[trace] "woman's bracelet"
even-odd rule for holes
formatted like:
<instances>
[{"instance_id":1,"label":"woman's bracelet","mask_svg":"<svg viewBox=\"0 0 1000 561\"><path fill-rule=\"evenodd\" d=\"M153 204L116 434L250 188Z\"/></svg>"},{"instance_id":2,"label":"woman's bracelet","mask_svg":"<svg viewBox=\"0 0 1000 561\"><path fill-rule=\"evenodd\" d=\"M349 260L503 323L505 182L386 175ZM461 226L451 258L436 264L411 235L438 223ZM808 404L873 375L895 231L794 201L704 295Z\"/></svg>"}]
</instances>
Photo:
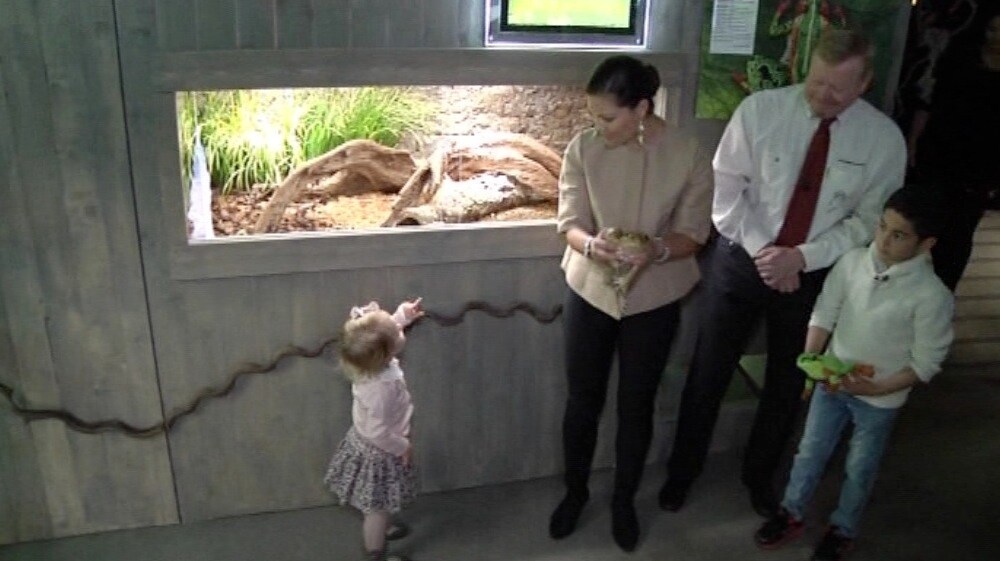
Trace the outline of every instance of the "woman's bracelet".
<instances>
[{"instance_id":1,"label":"woman's bracelet","mask_svg":"<svg viewBox=\"0 0 1000 561\"><path fill-rule=\"evenodd\" d=\"M664 263L668 261L671 255L670 249L662 238L655 238L658 240L658 244L662 249L662 253L652 261L655 263Z\"/></svg>"},{"instance_id":2,"label":"woman's bracelet","mask_svg":"<svg viewBox=\"0 0 1000 561\"><path fill-rule=\"evenodd\" d=\"M594 236L588 236L583 245L583 249L582 253L584 257L589 259L591 257L594 239Z\"/></svg>"}]
</instances>

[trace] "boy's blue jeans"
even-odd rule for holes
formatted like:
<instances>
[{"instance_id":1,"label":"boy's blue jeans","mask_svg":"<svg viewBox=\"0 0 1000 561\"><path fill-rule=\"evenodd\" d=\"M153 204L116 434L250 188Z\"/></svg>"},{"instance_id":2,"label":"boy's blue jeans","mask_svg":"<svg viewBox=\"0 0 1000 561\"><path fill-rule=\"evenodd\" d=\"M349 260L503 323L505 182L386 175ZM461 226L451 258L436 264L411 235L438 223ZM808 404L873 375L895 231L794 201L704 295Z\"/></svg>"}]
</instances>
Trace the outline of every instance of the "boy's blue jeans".
<instances>
[{"instance_id":1,"label":"boy's blue jeans","mask_svg":"<svg viewBox=\"0 0 1000 561\"><path fill-rule=\"evenodd\" d=\"M855 538L862 513L870 494L881 458L899 410L875 407L845 392L830 393L818 386L813 394L803 435L798 448L783 499L782 505L796 520L802 520L805 508L811 499L828 461L848 421L853 422L854 426L845 467L845 476L837 508L830 518L830 524L836 526L845 537Z\"/></svg>"}]
</instances>

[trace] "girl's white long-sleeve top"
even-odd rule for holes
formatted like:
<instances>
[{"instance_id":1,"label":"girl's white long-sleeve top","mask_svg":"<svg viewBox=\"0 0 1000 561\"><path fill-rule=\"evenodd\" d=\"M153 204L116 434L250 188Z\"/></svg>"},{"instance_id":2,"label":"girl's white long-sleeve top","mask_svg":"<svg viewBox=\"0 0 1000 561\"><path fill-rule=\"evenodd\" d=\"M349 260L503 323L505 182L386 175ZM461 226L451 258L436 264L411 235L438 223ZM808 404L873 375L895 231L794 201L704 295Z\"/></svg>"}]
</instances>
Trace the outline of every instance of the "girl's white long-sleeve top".
<instances>
[{"instance_id":1,"label":"girl's white long-sleeve top","mask_svg":"<svg viewBox=\"0 0 1000 561\"><path fill-rule=\"evenodd\" d=\"M376 446L396 456L402 456L409 445L410 424L413 411L412 400L405 383L404 376L397 359L392 359L389 365L379 374L371 378L355 382L352 386L353 401L352 414L353 423L356 430L362 437Z\"/></svg>"},{"instance_id":2,"label":"girl's white long-sleeve top","mask_svg":"<svg viewBox=\"0 0 1000 561\"><path fill-rule=\"evenodd\" d=\"M935 274L929 256L922 254L878 272L875 266L875 243L866 248L858 248L847 253L837 262L826 279L809 324L833 332L828 351L842 360L870 364L875 368L875 380L884 379L907 367L911 368L920 380L927 382L940 370L953 338L952 322L954 307L954 297ZM873 406L887 408L901 407L906 401L910 387L884 396L856 396Z\"/></svg>"}]
</instances>

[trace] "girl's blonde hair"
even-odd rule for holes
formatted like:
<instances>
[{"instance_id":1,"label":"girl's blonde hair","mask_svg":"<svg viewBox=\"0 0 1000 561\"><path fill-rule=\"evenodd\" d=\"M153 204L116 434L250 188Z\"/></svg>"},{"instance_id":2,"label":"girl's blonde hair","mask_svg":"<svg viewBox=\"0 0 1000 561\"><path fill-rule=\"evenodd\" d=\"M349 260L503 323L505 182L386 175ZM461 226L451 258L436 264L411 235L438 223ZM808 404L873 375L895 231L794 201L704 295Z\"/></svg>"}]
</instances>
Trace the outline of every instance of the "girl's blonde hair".
<instances>
[{"instance_id":1,"label":"girl's blonde hair","mask_svg":"<svg viewBox=\"0 0 1000 561\"><path fill-rule=\"evenodd\" d=\"M338 353L341 367L345 375L353 382L377 375L387 366L392 358L396 334L391 328L395 323L391 315L382 310L365 313L359 317L347 320L342 329L338 344Z\"/></svg>"}]
</instances>

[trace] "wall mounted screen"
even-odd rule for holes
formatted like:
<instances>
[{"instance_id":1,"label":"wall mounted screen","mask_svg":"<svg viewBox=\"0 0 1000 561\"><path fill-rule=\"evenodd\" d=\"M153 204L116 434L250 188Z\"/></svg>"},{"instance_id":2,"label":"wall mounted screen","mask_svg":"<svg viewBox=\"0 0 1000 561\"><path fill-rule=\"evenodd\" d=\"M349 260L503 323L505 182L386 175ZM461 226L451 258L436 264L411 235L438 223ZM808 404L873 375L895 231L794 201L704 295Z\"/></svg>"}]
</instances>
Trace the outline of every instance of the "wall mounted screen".
<instances>
[{"instance_id":1,"label":"wall mounted screen","mask_svg":"<svg viewBox=\"0 0 1000 561\"><path fill-rule=\"evenodd\" d=\"M642 48L645 42L646 7L649 0L487 0L487 28L486 45L491 46L520 45L553 46Z\"/></svg>"}]
</instances>

